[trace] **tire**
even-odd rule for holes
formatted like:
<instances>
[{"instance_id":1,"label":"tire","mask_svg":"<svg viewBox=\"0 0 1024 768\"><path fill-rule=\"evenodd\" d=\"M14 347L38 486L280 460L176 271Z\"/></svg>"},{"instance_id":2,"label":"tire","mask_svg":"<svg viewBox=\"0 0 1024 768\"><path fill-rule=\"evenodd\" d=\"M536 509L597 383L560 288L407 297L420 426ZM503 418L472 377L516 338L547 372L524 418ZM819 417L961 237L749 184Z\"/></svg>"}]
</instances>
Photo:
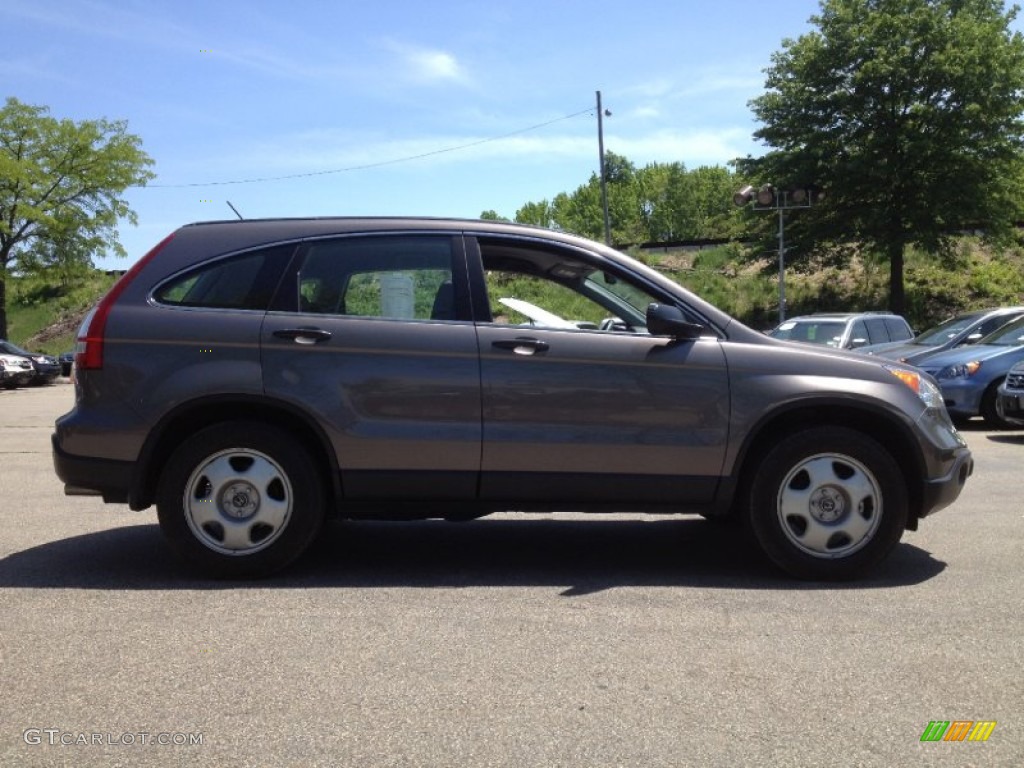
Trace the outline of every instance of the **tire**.
<instances>
[{"instance_id":1,"label":"tire","mask_svg":"<svg viewBox=\"0 0 1024 768\"><path fill-rule=\"evenodd\" d=\"M1014 429L1015 425L1007 421L999 414L997 406L998 389L1004 378L1000 378L989 385L983 395L980 403L979 410L980 414L988 426L993 429L1002 430Z\"/></svg>"},{"instance_id":2,"label":"tire","mask_svg":"<svg viewBox=\"0 0 1024 768\"><path fill-rule=\"evenodd\" d=\"M812 580L846 580L856 578L885 558L900 540L908 516L908 497L904 479L895 459L880 443L860 432L842 426L808 428L785 438L767 453L754 475L749 494L748 523L756 542L773 563L797 578Z\"/></svg>"},{"instance_id":3,"label":"tire","mask_svg":"<svg viewBox=\"0 0 1024 768\"><path fill-rule=\"evenodd\" d=\"M251 578L269 575L289 565L305 551L316 536L324 519L325 495L323 481L307 448L282 429L251 422L227 422L207 427L183 442L171 457L160 478L156 497L160 528L174 550L202 574L216 578Z\"/></svg>"}]
</instances>

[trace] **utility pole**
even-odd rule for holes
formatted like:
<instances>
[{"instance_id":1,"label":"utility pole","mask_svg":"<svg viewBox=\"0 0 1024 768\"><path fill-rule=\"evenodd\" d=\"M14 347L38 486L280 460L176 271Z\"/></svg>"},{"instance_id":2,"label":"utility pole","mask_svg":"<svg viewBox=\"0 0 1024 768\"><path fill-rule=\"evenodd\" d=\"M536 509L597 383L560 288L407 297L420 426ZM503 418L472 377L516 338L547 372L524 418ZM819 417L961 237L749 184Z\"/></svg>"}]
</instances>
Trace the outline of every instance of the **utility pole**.
<instances>
[{"instance_id":1,"label":"utility pole","mask_svg":"<svg viewBox=\"0 0 1024 768\"><path fill-rule=\"evenodd\" d=\"M596 93L598 126L600 186L602 201L605 245L612 246L607 190L604 144L603 129L603 116L611 116L611 112L603 110L601 93L599 89Z\"/></svg>"}]
</instances>

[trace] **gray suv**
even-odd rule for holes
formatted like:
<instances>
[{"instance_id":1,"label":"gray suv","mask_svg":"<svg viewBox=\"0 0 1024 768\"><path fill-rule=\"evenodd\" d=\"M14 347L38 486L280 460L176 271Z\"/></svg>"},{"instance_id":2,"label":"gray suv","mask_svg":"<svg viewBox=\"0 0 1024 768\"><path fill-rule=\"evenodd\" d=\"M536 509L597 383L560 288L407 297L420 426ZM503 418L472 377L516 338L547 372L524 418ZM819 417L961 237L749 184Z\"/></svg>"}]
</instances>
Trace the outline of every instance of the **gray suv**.
<instances>
[{"instance_id":1,"label":"gray suv","mask_svg":"<svg viewBox=\"0 0 1024 768\"><path fill-rule=\"evenodd\" d=\"M253 577L281 569L308 548L326 516L387 519L438 518L469 519L500 510L689 513L736 519L775 564L801 579L852 579L880 561L919 520L955 501L972 469L971 453L949 419L934 383L915 369L840 351L783 343L751 330L658 273L611 249L567 234L509 224L460 220L323 218L199 223L178 229L135 264L85 319L75 360L76 405L55 423L54 465L68 495L90 494L140 510L155 504L160 525L171 545L202 572L219 577Z\"/></svg>"},{"instance_id":2,"label":"gray suv","mask_svg":"<svg viewBox=\"0 0 1024 768\"><path fill-rule=\"evenodd\" d=\"M768 334L772 337L785 340L813 343L843 349L858 349L871 345L896 342L904 342L913 339L914 333L903 316L885 312L865 312L861 313L819 313L791 318L781 323Z\"/></svg>"}]
</instances>

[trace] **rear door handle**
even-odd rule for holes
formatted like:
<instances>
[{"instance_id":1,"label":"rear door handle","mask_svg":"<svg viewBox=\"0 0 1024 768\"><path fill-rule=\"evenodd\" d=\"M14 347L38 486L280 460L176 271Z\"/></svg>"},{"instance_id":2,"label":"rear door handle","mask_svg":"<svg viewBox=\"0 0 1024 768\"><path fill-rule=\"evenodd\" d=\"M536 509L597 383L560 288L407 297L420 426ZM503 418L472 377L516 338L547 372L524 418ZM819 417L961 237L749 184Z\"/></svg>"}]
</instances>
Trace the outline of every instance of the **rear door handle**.
<instances>
[{"instance_id":1,"label":"rear door handle","mask_svg":"<svg viewBox=\"0 0 1024 768\"><path fill-rule=\"evenodd\" d=\"M325 341L331 338L332 334L328 331L317 328L295 328L293 329L282 329L273 331L273 336L280 338L291 339L299 344L310 345Z\"/></svg>"},{"instance_id":2,"label":"rear door handle","mask_svg":"<svg viewBox=\"0 0 1024 768\"><path fill-rule=\"evenodd\" d=\"M514 339L506 339L493 341L492 346L499 349L506 349L511 350L516 354L529 356L539 352L546 352L549 348L549 343L533 338L518 338Z\"/></svg>"}]
</instances>

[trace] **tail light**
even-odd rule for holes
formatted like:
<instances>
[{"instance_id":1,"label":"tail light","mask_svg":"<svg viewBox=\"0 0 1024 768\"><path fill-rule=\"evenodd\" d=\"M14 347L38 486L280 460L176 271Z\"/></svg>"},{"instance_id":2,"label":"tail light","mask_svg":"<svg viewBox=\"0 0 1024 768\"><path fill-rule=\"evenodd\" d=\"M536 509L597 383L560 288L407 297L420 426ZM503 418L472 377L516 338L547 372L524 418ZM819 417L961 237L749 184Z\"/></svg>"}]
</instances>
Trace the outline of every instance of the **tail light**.
<instances>
[{"instance_id":1,"label":"tail light","mask_svg":"<svg viewBox=\"0 0 1024 768\"><path fill-rule=\"evenodd\" d=\"M75 365L78 370L100 370L103 366L103 352L106 322L109 314L116 301L147 263L170 242L175 234L171 233L147 253L121 277L101 300L88 314L83 322L76 340Z\"/></svg>"}]
</instances>

